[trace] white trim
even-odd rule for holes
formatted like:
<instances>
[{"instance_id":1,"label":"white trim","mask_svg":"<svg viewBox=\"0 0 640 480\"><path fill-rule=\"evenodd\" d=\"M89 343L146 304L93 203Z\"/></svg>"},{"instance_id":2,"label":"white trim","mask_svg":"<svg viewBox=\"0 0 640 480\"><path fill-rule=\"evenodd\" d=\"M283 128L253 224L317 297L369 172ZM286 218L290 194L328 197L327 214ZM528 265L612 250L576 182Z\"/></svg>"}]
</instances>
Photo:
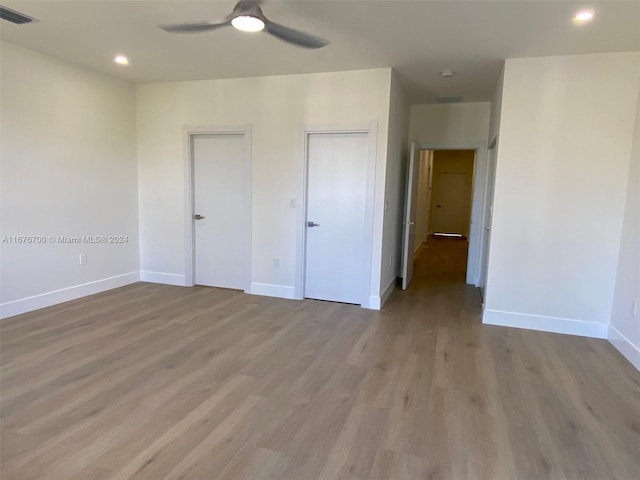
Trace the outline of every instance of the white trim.
<instances>
[{"instance_id":1,"label":"white trim","mask_svg":"<svg viewBox=\"0 0 640 480\"><path fill-rule=\"evenodd\" d=\"M140 281L154 283L170 285L177 286L193 286L191 285L186 285L185 275L165 273L161 272L145 271L140 271Z\"/></svg>"},{"instance_id":2,"label":"white trim","mask_svg":"<svg viewBox=\"0 0 640 480\"><path fill-rule=\"evenodd\" d=\"M249 198L248 202L249 208L246 213L248 226L248 233L245 248L246 253L245 292L250 290L252 274L252 187L252 128L250 124L244 125L208 126L197 126L187 125L183 127L184 157L184 172L185 182L184 186L185 202L185 265L184 286L195 286L195 253L194 216L195 193L193 173L193 136L198 135L242 135L244 139L245 154L247 159L248 192Z\"/></svg>"},{"instance_id":3,"label":"white trim","mask_svg":"<svg viewBox=\"0 0 640 480\"><path fill-rule=\"evenodd\" d=\"M475 141L473 142L449 142L441 144L422 143L417 146L417 150L475 150L476 154L474 164L471 221L469 236L469 247L467 265L466 283L478 286L480 266L480 249L482 240L484 203L483 205L487 170L487 145L486 141Z\"/></svg>"},{"instance_id":4,"label":"white trim","mask_svg":"<svg viewBox=\"0 0 640 480\"><path fill-rule=\"evenodd\" d=\"M395 291L397 282L397 278L394 278L387 286L384 290L381 297L381 307L383 306L392 294Z\"/></svg>"},{"instance_id":5,"label":"white trim","mask_svg":"<svg viewBox=\"0 0 640 480\"><path fill-rule=\"evenodd\" d=\"M525 314L493 310L484 310L482 318L483 324L494 325L541 331L605 339L607 338L608 330L608 324L597 322L584 321L571 319Z\"/></svg>"},{"instance_id":6,"label":"white trim","mask_svg":"<svg viewBox=\"0 0 640 480\"><path fill-rule=\"evenodd\" d=\"M415 248L411 243L411 231L413 226L414 235L413 240L415 243L418 201L420 181L420 162L421 155L415 142L411 142L409 146L409 157L407 163L405 187L404 196L404 211L402 217L402 224L400 268L400 276L402 279L401 290L406 290L413 278L414 263L415 255ZM414 197L416 202L413 204ZM416 190L414 193L414 186Z\"/></svg>"},{"instance_id":7,"label":"white trim","mask_svg":"<svg viewBox=\"0 0 640 480\"><path fill-rule=\"evenodd\" d=\"M131 272L124 274L110 277L82 284L64 288L33 296L0 304L0 318L7 318L83 297L120 287L140 281L139 272Z\"/></svg>"},{"instance_id":8,"label":"white trim","mask_svg":"<svg viewBox=\"0 0 640 480\"><path fill-rule=\"evenodd\" d=\"M491 233L492 211L487 214L487 211L494 200L496 172L497 170L497 145L498 137L496 135L489 145L487 149L482 203L480 215L481 219L480 232L476 278L475 286L480 288L484 298L487 284L489 254ZM493 173L493 177L490 179L491 173L489 167L489 162L490 158L492 159ZM489 233L485 234L488 228ZM491 190L491 199L489 196Z\"/></svg>"},{"instance_id":9,"label":"white trim","mask_svg":"<svg viewBox=\"0 0 640 480\"><path fill-rule=\"evenodd\" d=\"M256 295L281 298L288 299L296 299L295 294L295 290L292 286L268 284L252 282L250 286L249 294Z\"/></svg>"},{"instance_id":10,"label":"white trim","mask_svg":"<svg viewBox=\"0 0 640 480\"><path fill-rule=\"evenodd\" d=\"M302 139L299 160L298 204L297 214L296 267L294 293L294 299L304 299L304 290L306 251L306 231L308 168L308 139L310 134L333 133L339 134L356 133L366 133L369 141L367 175L367 190L365 204L365 212L363 265L362 306L367 309L371 302L371 282L373 258L373 235L375 188L375 173L377 156L378 122L360 124L336 125L302 125L301 130Z\"/></svg>"},{"instance_id":11,"label":"white trim","mask_svg":"<svg viewBox=\"0 0 640 480\"><path fill-rule=\"evenodd\" d=\"M637 369L640 370L640 347L634 344L618 330L613 325L609 325L608 338L609 342Z\"/></svg>"},{"instance_id":12,"label":"white trim","mask_svg":"<svg viewBox=\"0 0 640 480\"><path fill-rule=\"evenodd\" d=\"M373 310L380 310L384 305L395 289L396 287L397 278L394 278L384 290L381 296L373 295L369 297L367 304L363 304L362 307Z\"/></svg>"},{"instance_id":13,"label":"white trim","mask_svg":"<svg viewBox=\"0 0 640 480\"><path fill-rule=\"evenodd\" d=\"M362 308L373 310L380 310L382 306L382 300L380 296L372 295L373 296L369 296L368 301L362 304L361 305Z\"/></svg>"}]
</instances>

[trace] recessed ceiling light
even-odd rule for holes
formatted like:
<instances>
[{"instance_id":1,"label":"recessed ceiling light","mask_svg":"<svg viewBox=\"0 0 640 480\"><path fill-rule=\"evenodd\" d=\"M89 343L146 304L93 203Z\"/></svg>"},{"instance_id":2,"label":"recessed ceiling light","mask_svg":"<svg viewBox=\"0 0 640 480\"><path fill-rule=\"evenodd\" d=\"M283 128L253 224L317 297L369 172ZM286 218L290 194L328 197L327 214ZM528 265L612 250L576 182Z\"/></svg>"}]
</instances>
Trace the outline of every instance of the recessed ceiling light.
<instances>
[{"instance_id":1,"label":"recessed ceiling light","mask_svg":"<svg viewBox=\"0 0 640 480\"><path fill-rule=\"evenodd\" d=\"M234 17L231 21L232 26L237 29L246 32L259 32L263 30L266 24L260 18L250 15L241 15Z\"/></svg>"},{"instance_id":2,"label":"recessed ceiling light","mask_svg":"<svg viewBox=\"0 0 640 480\"><path fill-rule=\"evenodd\" d=\"M118 64L121 65L128 65L129 63L128 59L126 56L122 55L118 55L114 57L113 61Z\"/></svg>"},{"instance_id":3,"label":"recessed ceiling light","mask_svg":"<svg viewBox=\"0 0 640 480\"><path fill-rule=\"evenodd\" d=\"M582 10L578 12L577 12L573 18L573 23L577 25L583 25L592 21L594 17L595 14L593 10Z\"/></svg>"},{"instance_id":4,"label":"recessed ceiling light","mask_svg":"<svg viewBox=\"0 0 640 480\"><path fill-rule=\"evenodd\" d=\"M453 77L455 72L448 70L440 73L441 77L448 78Z\"/></svg>"}]
</instances>

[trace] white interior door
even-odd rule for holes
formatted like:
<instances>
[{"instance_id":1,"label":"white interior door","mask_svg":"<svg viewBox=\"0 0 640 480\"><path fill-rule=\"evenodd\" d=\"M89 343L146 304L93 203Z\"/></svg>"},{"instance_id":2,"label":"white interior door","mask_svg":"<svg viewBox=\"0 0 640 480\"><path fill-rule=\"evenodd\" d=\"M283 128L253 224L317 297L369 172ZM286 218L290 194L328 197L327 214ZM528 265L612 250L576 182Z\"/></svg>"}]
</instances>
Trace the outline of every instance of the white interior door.
<instances>
[{"instance_id":1,"label":"white interior door","mask_svg":"<svg viewBox=\"0 0 640 480\"><path fill-rule=\"evenodd\" d=\"M199 134L193 136L192 150L193 154L195 252L194 258L195 284L236 289L247 289L250 255L250 159L246 151L244 134Z\"/></svg>"},{"instance_id":2,"label":"white interior door","mask_svg":"<svg viewBox=\"0 0 640 480\"><path fill-rule=\"evenodd\" d=\"M485 188L485 196L483 217L482 248L480 264L480 276L478 281L478 285L481 289L483 300L485 297L485 289L487 277L488 258L489 254L491 235L491 230L493 210L496 164L496 145L489 150L487 160L487 172Z\"/></svg>"},{"instance_id":3,"label":"white interior door","mask_svg":"<svg viewBox=\"0 0 640 480\"><path fill-rule=\"evenodd\" d=\"M468 181L467 174L463 173L438 173L433 224L434 233L443 233L464 235L466 232L468 221L469 198L468 191Z\"/></svg>"},{"instance_id":4,"label":"white interior door","mask_svg":"<svg viewBox=\"0 0 640 480\"><path fill-rule=\"evenodd\" d=\"M359 304L364 302L367 289L365 271L364 245L365 237L365 220L369 147L368 133L312 133L308 135L307 154L308 161L306 235L306 255L304 296L309 298Z\"/></svg>"},{"instance_id":5,"label":"white interior door","mask_svg":"<svg viewBox=\"0 0 640 480\"><path fill-rule=\"evenodd\" d=\"M418 195L418 169L416 168L417 154L417 146L413 142L410 147L410 152L407 173L405 204L405 211L403 237L402 279L402 289L406 291L412 279L413 274L415 235L416 208Z\"/></svg>"}]
</instances>

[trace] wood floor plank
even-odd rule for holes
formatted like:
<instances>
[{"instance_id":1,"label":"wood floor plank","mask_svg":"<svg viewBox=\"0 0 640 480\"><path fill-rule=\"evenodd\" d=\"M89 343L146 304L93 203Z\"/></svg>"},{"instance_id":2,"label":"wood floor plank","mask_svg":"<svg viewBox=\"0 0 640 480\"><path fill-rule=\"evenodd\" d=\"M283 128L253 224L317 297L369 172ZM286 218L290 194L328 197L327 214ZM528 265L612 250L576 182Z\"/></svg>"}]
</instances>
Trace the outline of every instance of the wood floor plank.
<instances>
[{"instance_id":1,"label":"wood floor plank","mask_svg":"<svg viewBox=\"0 0 640 480\"><path fill-rule=\"evenodd\" d=\"M0 321L0 475L3 480L425 480L640 480L640 374L607 341L481 325L481 300L477 289L464 284L467 242L459 239L431 239L417 257L412 288L394 293L382 311L370 311L351 305L311 300L295 301L246 295L236 291L201 287L187 288L140 283Z\"/></svg>"}]
</instances>

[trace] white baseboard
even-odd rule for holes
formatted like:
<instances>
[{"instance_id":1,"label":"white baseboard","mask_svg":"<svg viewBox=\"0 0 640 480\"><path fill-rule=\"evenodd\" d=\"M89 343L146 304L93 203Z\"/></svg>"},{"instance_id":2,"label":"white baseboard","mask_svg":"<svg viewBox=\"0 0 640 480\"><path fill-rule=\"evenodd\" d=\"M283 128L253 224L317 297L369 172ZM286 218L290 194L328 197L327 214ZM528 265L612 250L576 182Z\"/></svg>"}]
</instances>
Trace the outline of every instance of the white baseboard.
<instances>
[{"instance_id":1,"label":"white baseboard","mask_svg":"<svg viewBox=\"0 0 640 480\"><path fill-rule=\"evenodd\" d=\"M391 295L395 289L396 287L397 282L397 278L395 278L391 280L382 293L380 300L380 308L384 305Z\"/></svg>"},{"instance_id":2,"label":"white baseboard","mask_svg":"<svg viewBox=\"0 0 640 480\"><path fill-rule=\"evenodd\" d=\"M61 303L102 292L137 282L141 279L138 271L120 275L69 287L33 296L0 304L0 318L6 318L40 309Z\"/></svg>"},{"instance_id":3,"label":"white baseboard","mask_svg":"<svg viewBox=\"0 0 640 480\"><path fill-rule=\"evenodd\" d=\"M608 329L609 325L604 323L584 321L562 318L532 315L493 310L484 310L483 315L483 323L485 324L519 328L533 330L605 339L608 337Z\"/></svg>"},{"instance_id":4,"label":"white baseboard","mask_svg":"<svg viewBox=\"0 0 640 480\"><path fill-rule=\"evenodd\" d=\"M393 278L389 283L384 290L380 296L370 296L369 300L367 305L362 305L363 308L374 310L380 310L392 294L396 287L397 278Z\"/></svg>"},{"instance_id":5,"label":"white baseboard","mask_svg":"<svg viewBox=\"0 0 640 480\"><path fill-rule=\"evenodd\" d=\"M293 286L277 285L252 282L250 286L250 291L246 293L256 295L274 297L288 299L295 299L295 290Z\"/></svg>"},{"instance_id":6,"label":"white baseboard","mask_svg":"<svg viewBox=\"0 0 640 480\"><path fill-rule=\"evenodd\" d=\"M362 304L361 307L366 309L375 310L380 310L382 305L381 298L380 296L370 296L367 304Z\"/></svg>"},{"instance_id":7,"label":"white baseboard","mask_svg":"<svg viewBox=\"0 0 640 480\"><path fill-rule=\"evenodd\" d=\"M156 283L177 286L185 286L185 275L165 273L160 272L144 271L140 271L140 280L144 282Z\"/></svg>"},{"instance_id":8,"label":"white baseboard","mask_svg":"<svg viewBox=\"0 0 640 480\"><path fill-rule=\"evenodd\" d=\"M640 346L635 345L617 329L613 326L609 325L608 339L613 345L636 369L640 370Z\"/></svg>"}]
</instances>

